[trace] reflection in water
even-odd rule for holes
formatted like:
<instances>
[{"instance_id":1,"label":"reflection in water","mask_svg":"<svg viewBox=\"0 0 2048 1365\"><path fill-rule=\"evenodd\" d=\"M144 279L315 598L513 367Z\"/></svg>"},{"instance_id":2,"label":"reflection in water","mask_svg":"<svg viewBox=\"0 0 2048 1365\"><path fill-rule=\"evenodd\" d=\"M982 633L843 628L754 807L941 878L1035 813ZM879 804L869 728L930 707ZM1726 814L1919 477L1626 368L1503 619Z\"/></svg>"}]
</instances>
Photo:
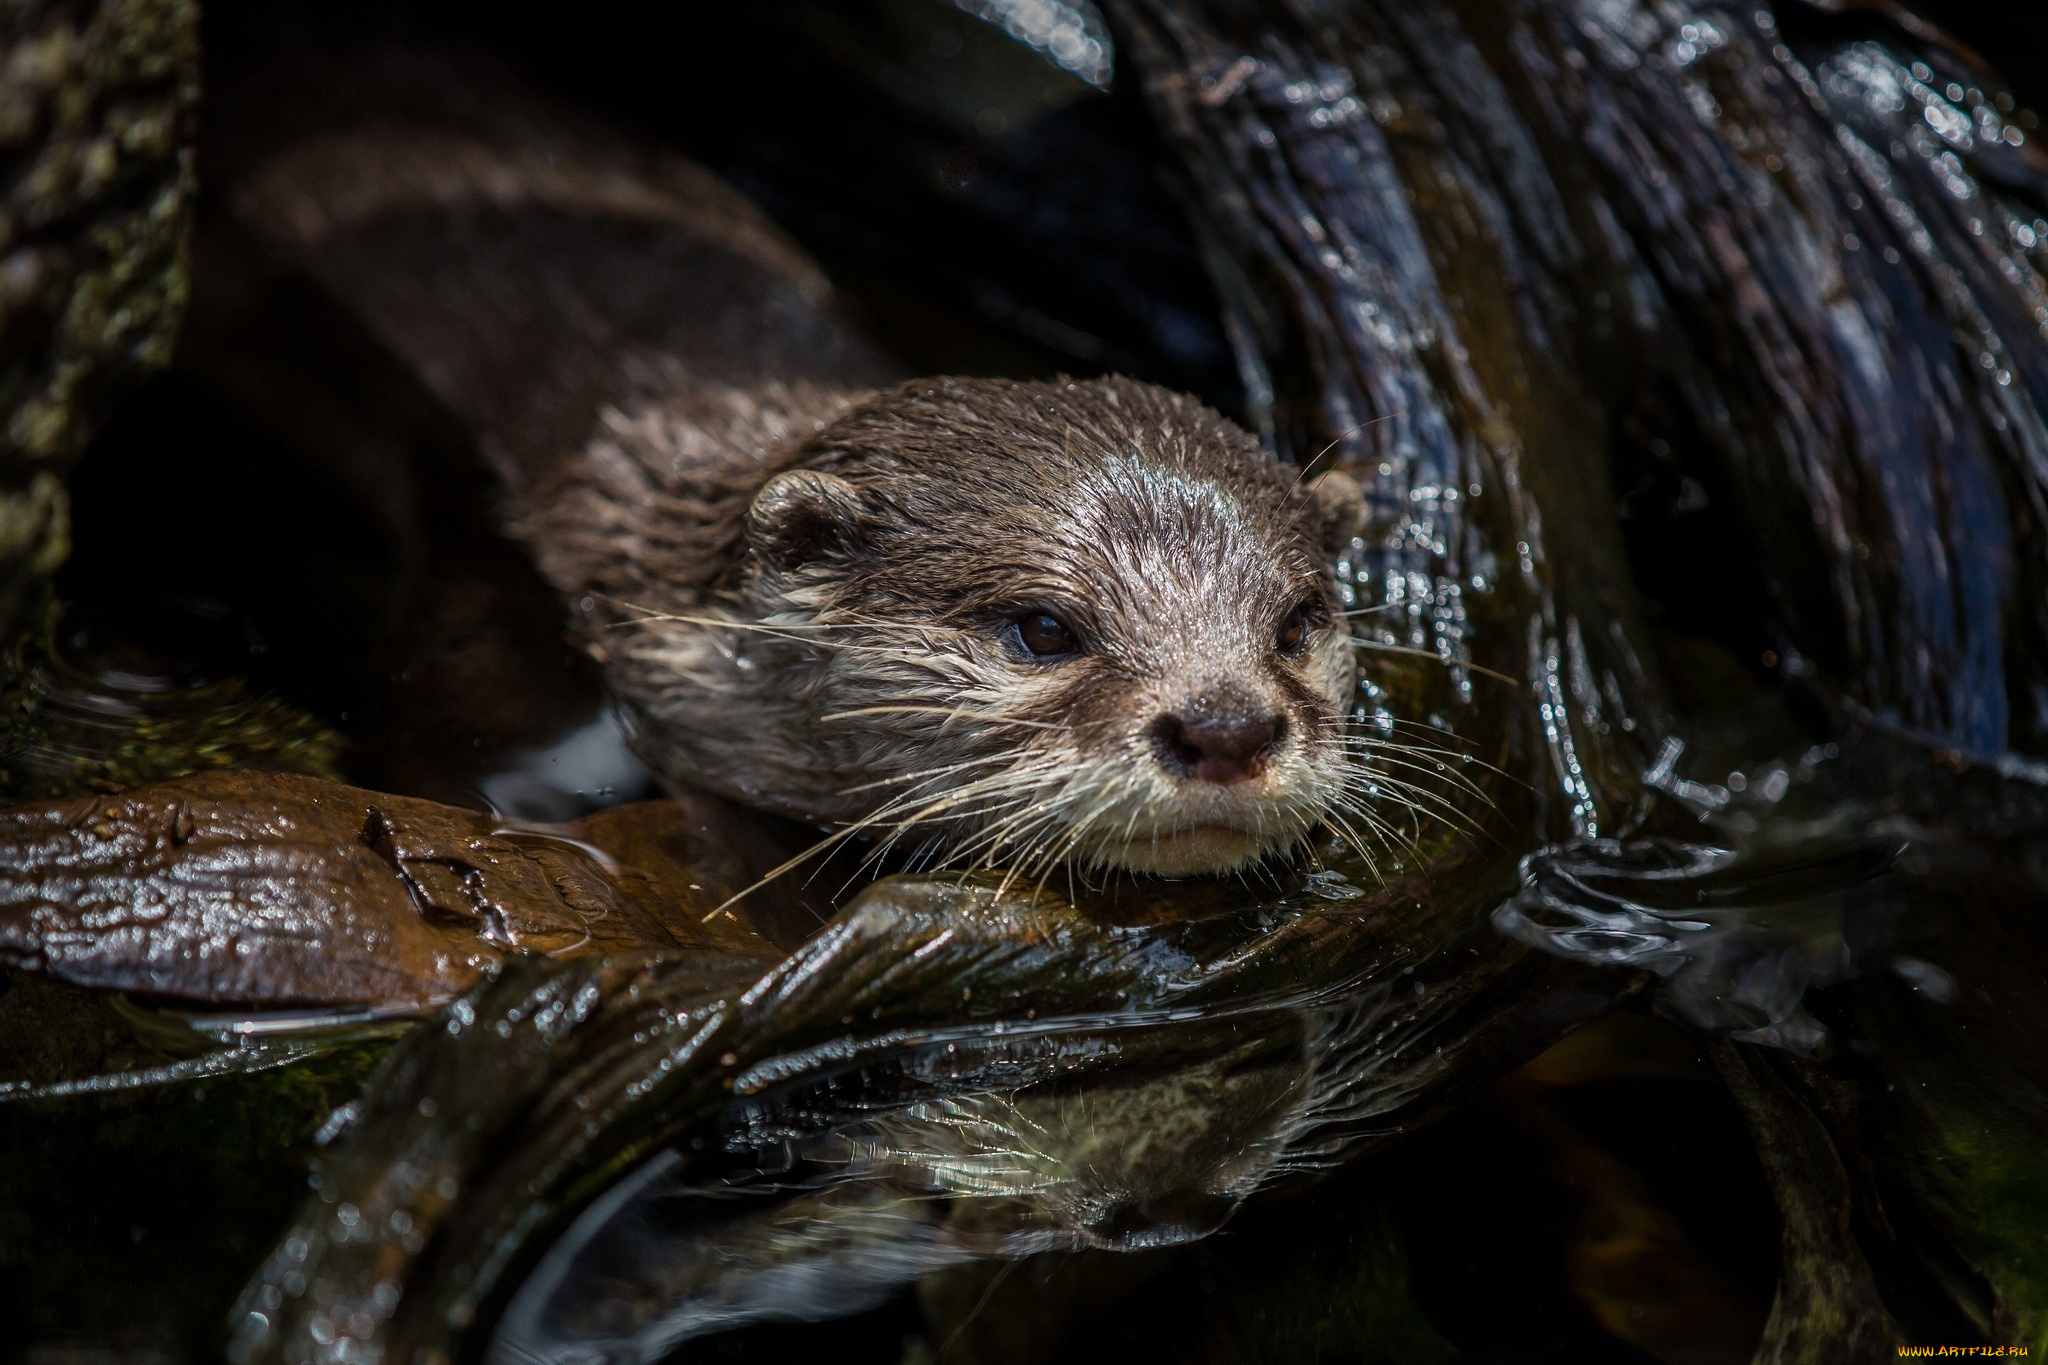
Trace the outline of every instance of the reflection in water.
<instances>
[{"instance_id":1,"label":"reflection in water","mask_svg":"<svg viewBox=\"0 0 2048 1365\"><path fill-rule=\"evenodd\" d=\"M682 1339L761 1321L822 1319L862 1311L927 1273L970 1261L1091 1248L1128 1249L1175 1244L1211 1233L1272 1170L1282 1114L1299 1106L1305 1072L1287 1058L1260 1063L1256 1042L1238 1052L1131 1082L972 1095L918 1103L891 1115L783 1147L784 1165L741 1172L710 1183L682 1178L674 1151L663 1153L584 1213L522 1286L493 1338L492 1360L655 1359Z\"/></svg>"},{"instance_id":2,"label":"reflection in water","mask_svg":"<svg viewBox=\"0 0 2048 1365\"><path fill-rule=\"evenodd\" d=\"M1560 989L1540 994L1512 989L1533 961L1493 955L1487 969L1442 976L1484 931L1398 889L1346 904L1304 886L1259 906L1191 920L1120 926L1051 899L905 881L880 885L765 976L736 970L730 959L514 965L402 1047L302 1219L245 1297L237 1337L241 1358L297 1358L329 1336L446 1349L525 1278L497 1347L504 1360L576 1345L611 1359L652 1359L662 1343L744 1320L829 1317L942 1263L1055 1249L1165 1245L1211 1232L1247 1193L1289 1171L1312 1170L1408 1125L1460 1081L1626 990L1547 972ZM638 1187L586 1211L604 1184L639 1168Z\"/></svg>"}]
</instances>

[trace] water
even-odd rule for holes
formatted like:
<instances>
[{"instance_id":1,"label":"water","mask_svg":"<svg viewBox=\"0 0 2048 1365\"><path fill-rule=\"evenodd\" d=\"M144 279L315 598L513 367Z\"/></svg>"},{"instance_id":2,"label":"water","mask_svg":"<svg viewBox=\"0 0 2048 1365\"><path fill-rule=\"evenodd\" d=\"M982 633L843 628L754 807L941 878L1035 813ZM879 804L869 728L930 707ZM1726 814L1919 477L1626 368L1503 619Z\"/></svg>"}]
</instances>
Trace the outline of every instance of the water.
<instances>
[{"instance_id":1,"label":"water","mask_svg":"<svg viewBox=\"0 0 2048 1365\"><path fill-rule=\"evenodd\" d=\"M1906 824L1853 800L1826 781L1827 751L1814 745L1793 764L1771 763L1758 776L1750 800L1736 799L1724 788L1682 781L1672 773L1683 742L1673 739L1653 772L1678 799L1702 809L1702 830L1692 838L1599 839L1540 849L1521 860L1522 889L1494 910L1492 921L1502 932L1575 961L1647 968L1662 979L1657 1006L1689 1026L1810 1055L1823 1049L1827 1032L1803 1007L1808 993L1890 965L1939 997L1954 987L1937 967L1892 955L1892 927L1883 900L1887 876L1913 840Z\"/></svg>"},{"instance_id":2,"label":"water","mask_svg":"<svg viewBox=\"0 0 2048 1365\"><path fill-rule=\"evenodd\" d=\"M835 919L772 966L725 952L511 961L404 1035L373 1082L264 1148L290 1176L319 1136L311 1194L270 1193L230 1333L238 1360L650 1360L775 1341L772 1325L863 1315L834 1351L911 1327L926 1352L1008 1360L983 1311L1024 1339L1125 1357L1189 1330L1144 1279L1224 1271L1259 1290L1209 1294L1208 1334L1307 1357L1398 1338L1412 1360L1499 1349L1508 1358L1679 1357L1728 1320L1788 1359L1823 1359L1834 1340L2043 1340L2048 1180L2035 1153L2048 1118L2048 962L2026 913L2044 897L2043 493L2040 172L2027 115L1965 57L1874 12L1661 4L1356 5L1281 15L1136 1L1112 6L1120 106L1068 93L976 154L1023 185L1084 130L1123 157L1176 158L1195 228L1147 219L1120 188L1091 230L1125 243L1158 234L1214 270L1221 318L1180 332L1172 270L1125 269L1115 309L1044 283L1045 224L975 228L980 271L917 280L1012 370L1118 351L1232 405L1293 459L1339 461L1369 488L1373 519L1340 564L1361 647L1360 731L1404 744L1454 818L1422 811L1369 860L1332 844L1309 871L1226 888L1010 888L933 876L846 886ZM514 628L475 696L517 696L522 678L569 679L454 744L411 744L463 707L413 704L407 659L438 620L522 621L532 587L484 527L463 540L392 512L388 563L426 628L381 624L348 688L323 690L292 669L273 689L355 738L350 777L426 796L492 799L527 822L574 816L634 781L545 629ZM0 1098L25 1104L356 1067L390 1040L184 1022L175 1011L116 1049L57 1057ZM1561 1259L1542 1296L1464 1269L1484 1256L1430 1228L1452 1212ZM801 204L810 169L784 155L822 116L782 86L768 154L731 153L767 201ZM817 239L838 266L902 272L853 193ZM1217 1229L1225 1225L1303 1285L1346 1284L1296 1305ZM905 148L903 97L880 81L878 146ZM1512 1301L1527 1332L1492 1344L1473 1319ZM1516 1203L1569 1172L1573 1214ZM971 186L956 158L933 201L956 212ZM1633 1000L1680 1029L1635 1014L1553 1041ZM1218 332L1236 349L1234 378L1202 358ZM228 385L197 345L184 382ZM1722 1141L1657 1157L1690 1124ZM365 579L328 561L307 586ZM1136 1343L1104 1322L1135 1304Z\"/></svg>"}]
</instances>

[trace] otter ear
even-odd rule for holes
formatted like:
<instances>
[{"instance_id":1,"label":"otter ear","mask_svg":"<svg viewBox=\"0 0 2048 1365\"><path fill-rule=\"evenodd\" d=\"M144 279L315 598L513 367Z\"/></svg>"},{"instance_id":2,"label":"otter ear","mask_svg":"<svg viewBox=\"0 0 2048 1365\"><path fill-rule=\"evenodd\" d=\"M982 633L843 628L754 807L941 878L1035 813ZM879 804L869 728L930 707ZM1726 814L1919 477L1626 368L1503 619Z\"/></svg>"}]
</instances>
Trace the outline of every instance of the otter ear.
<instances>
[{"instance_id":1,"label":"otter ear","mask_svg":"<svg viewBox=\"0 0 2048 1365\"><path fill-rule=\"evenodd\" d=\"M771 567L791 569L822 555L849 548L857 537L863 510L857 491L844 479L828 473L802 469L782 472L768 480L751 502L746 519L746 537L753 548Z\"/></svg>"},{"instance_id":2,"label":"otter ear","mask_svg":"<svg viewBox=\"0 0 2048 1365\"><path fill-rule=\"evenodd\" d=\"M1363 528L1366 508L1363 491L1355 479L1341 471L1333 470L1313 478L1307 486L1311 501L1310 513L1324 549L1333 555L1342 551Z\"/></svg>"}]
</instances>

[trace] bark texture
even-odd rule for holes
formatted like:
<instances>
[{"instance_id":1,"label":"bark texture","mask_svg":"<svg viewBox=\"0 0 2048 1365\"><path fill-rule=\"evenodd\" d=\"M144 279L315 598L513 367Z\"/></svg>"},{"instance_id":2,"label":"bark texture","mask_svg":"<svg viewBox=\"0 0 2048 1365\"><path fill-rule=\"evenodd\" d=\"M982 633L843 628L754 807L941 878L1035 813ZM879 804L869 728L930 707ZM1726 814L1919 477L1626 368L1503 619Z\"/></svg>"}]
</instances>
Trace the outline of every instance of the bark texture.
<instances>
[{"instance_id":1,"label":"bark texture","mask_svg":"<svg viewBox=\"0 0 2048 1365\"><path fill-rule=\"evenodd\" d=\"M199 94L198 5L187 0L19 0L0 14L0 333L0 643L17 635L69 545L65 475L118 397L167 361L187 293L185 254L196 184L192 148Z\"/></svg>"}]
</instances>

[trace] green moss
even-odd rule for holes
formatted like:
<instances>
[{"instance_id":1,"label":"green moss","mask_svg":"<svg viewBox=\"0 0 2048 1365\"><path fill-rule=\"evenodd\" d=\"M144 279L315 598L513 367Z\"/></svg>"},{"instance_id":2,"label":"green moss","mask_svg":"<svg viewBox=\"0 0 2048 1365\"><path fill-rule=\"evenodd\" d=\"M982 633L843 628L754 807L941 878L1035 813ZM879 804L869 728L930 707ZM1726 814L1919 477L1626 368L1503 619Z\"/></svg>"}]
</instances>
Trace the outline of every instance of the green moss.
<instances>
[{"instance_id":1,"label":"green moss","mask_svg":"<svg viewBox=\"0 0 2048 1365\"><path fill-rule=\"evenodd\" d=\"M2000 1320L1993 1329L2001 1339L2028 1347L2035 1356L2048 1351L2048 1167L2042 1160L2042 1137L2048 1133L2048 1113L2040 1112L2038 1095L2013 1095L2009 1082L2004 1094L1967 1085L1949 1088L1915 1115L1925 1126L1916 1182L1961 1234L1965 1252L1993 1287Z\"/></svg>"},{"instance_id":2,"label":"green moss","mask_svg":"<svg viewBox=\"0 0 2048 1365\"><path fill-rule=\"evenodd\" d=\"M153 1347L178 1360L218 1358L228 1307L305 1196L315 1131L334 1109L354 1098L390 1044L362 1041L276 1071L212 1078L113 1094L0 1104L0 1316L16 1344L61 1341Z\"/></svg>"},{"instance_id":3,"label":"green moss","mask_svg":"<svg viewBox=\"0 0 2048 1365\"><path fill-rule=\"evenodd\" d=\"M227 1308L305 1195L317 1128L358 1093L391 1046L395 1027L328 1035L315 1055L272 1069L53 1098L0 1097L0 1321L8 1324L0 1356L43 1342L159 1351L178 1361L218 1358ZM0 971L0 1080L41 1085L171 1064L218 1050L219 1045L172 1013L140 1007L121 997Z\"/></svg>"},{"instance_id":4,"label":"green moss","mask_svg":"<svg viewBox=\"0 0 2048 1365\"><path fill-rule=\"evenodd\" d=\"M0 319L27 324L44 339L0 372L0 455L40 464L65 464L82 449L116 397L167 359L188 292L185 250L196 183L188 150L198 101L197 5L191 0L105 0L93 7L32 3L13 25L17 36L5 53L11 86L0 101L0 147L14 168L5 201L23 208L0 222L0 254L11 253L13 289L0 299Z\"/></svg>"},{"instance_id":5,"label":"green moss","mask_svg":"<svg viewBox=\"0 0 2048 1365\"><path fill-rule=\"evenodd\" d=\"M39 592L70 550L63 477L119 399L167 361L189 296L187 250L196 186L192 147L200 96L197 0L28 0L10 7L0 46L0 271L0 331L9 341L0 358L0 645L33 625Z\"/></svg>"},{"instance_id":6,"label":"green moss","mask_svg":"<svg viewBox=\"0 0 2048 1365\"><path fill-rule=\"evenodd\" d=\"M254 694L244 679L230 678L169 691L126 691L67 662L53 644L56 609L47 607L39 628L22 632L0 658L0 799L20 801L59 798L111 787L128 787L211 769L248 768L299 773L339 780L345 740L314 716L283 701Z\"/></svg>"},{"instance_id":7,"label":"green moss","mask_svg":"<svg viewBox=\"0 0 2048 1365\"><path fill-rule=\"evenodd\" d=\"M19 1083L37 1085L84 1076L168 1064L192 1053L161 1033L145 1034L123 1013L119 996L84 990L9 971L0 971L0 1084Z\"/></svg>"},{"instance_id":8,"label":"green moss","mask_svg":"<svg viewBox=\"0 0 2048 1365\"><path fill-rule=\"evenodd\" d=\"M8 736L8 756L0 770L0 792L17 801L76 795L106 785L127 787L211 769L249 768L300 773L340 780L343 739L310 715L276 699L251 696L238 679L210 691L211 706L184 714L137 717L122 729L71 724L44 716Z\"/></svg>"},{"instance_id":9,"label":"green moss","mask_svg":"<svg viewBox=\"0 0 2048 1365\"><path fill-rule=\"evenodd\" d=\"M1890 1172L1900 1178L1960 1254L1989 1284L1997 1316L1985 1326L1999 1341L2026 1346L2037 1356L2048 1351L2048 1166L2041 1157L2048 1134L2048 1095L1997 1046L1964 1027L1953 1008L1913 997L1887 982L1858 982L1860 1027L1872 1041L1887 1079L1869 1137Z\"/></svg>"}]
</instances>

